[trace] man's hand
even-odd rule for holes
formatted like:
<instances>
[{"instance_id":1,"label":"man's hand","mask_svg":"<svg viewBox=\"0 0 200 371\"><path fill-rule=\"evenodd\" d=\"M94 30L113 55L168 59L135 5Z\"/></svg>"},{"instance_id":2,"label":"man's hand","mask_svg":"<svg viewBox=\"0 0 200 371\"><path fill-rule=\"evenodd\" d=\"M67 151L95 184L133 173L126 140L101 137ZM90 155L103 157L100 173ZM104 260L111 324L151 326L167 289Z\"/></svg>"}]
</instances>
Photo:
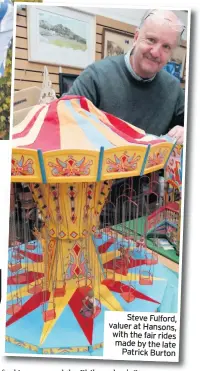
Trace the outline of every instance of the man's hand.
<instances>
[{"instance_id":1,"label":"man's hand","mask_svg":"<svg viewBox=\"0 0 200 371\"><path fill-rule=\"evenodd\" d=\"M180 126L176 126L172 128L168 133L169 136L175 139L176 139L178 145L179 144L183 144L184 138L184 127Z\"/></svg>"}]
</instances>

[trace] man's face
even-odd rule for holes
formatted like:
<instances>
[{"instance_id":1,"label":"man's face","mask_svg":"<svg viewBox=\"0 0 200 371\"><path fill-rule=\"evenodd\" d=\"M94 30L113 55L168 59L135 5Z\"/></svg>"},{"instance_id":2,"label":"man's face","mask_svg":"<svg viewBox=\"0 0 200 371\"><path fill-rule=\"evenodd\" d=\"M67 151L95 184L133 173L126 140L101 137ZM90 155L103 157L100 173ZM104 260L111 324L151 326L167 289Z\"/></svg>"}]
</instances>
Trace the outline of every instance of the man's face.
<instances>
[{"instance_id":1,"label":"man's face","mask_svg":"<svg viewBox=\"0 0 200 371\"><path fill-rule=\"evenodd\" d=\"M158 22L154 21L153 19L149 18L145 23L139 32L136 32L134 40L134 50L132 58L132 65L136 73L140 76L144 78L149 78L153 76L162 69L164 65L168 62L171 57L172 51L176 48L177 44L178 36L178 32L176 28L171 26L169 22L162 21Z\"/></svg>"}]
</instances>

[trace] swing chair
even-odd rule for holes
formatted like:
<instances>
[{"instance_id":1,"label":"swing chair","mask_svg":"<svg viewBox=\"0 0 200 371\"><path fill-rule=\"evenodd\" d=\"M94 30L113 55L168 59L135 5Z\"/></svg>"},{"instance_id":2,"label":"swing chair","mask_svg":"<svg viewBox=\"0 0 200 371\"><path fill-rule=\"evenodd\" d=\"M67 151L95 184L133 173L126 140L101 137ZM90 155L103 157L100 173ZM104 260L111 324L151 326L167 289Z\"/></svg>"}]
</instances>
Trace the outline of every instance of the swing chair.
<instances>
[{"instance_id":1,"label":"swing chair","mask_svg":"<svg viewBox=\"0 0 200 371\"><path fill-rule=\"evenodd\" d=\"M22 267L21 263L21 259L19 260L14 261L16 262L12 262L12 261L8 263L8 269L11 271L9 272L15 273L19 271Z\"/></svg>"},{"instance_id":2,"label":"swing chair","mask_svg":"<svg viewBox=\"0 0 200 371\"><path fill-rule=\"evenodd\" d=\"M124 291L123 286L121 286L121 291L120 296L128 303L129 303L135 300L136 298L136 297L132 291L132 290L136 290L135 289L132 284L129 284L129 289L128 291Z\"/></svg>"},{"instance_id":3,"label":"swing chair","mask_svg":"<svg viewBox=\"0 0 200 371\"><path fill-rule=\"evenodd\" d=\"M157 264L158 262L158 255L152 251L151 253L147 252L145 252L145 260L146 258L145 264L148 265Z\"/></svg>"},{"instance_id":4,"label":"swing chair","mask_svg":"<svg viewBox=\"0 0 200 371\"><path fill-rule=\"evenodd\" d=\"M12 298L12 303L8 305L6 312L7 314L12 316L17 313L21 309L22 305L22 298L21 298L17 295Z\"/></svg>"},{"instance_id":5,"label":"swing chair","mask_svg":"<svg viewBox=\"0 0 200 371\"><path fill-rule=\"evenodd\" d=\"M12 241L9 243L9 247L11 248L14 247L17 247L21 245L21 242L18 240L14 240L16 241Z\"/></svg>"},{"instance_id":6,"label":"swing chair","mask_svg":"<svg viewBox=\"0 0 200 371\"><path fill-rule=\"evenodd\" d=\"M130 257L131 257L129 253L130 252L129 247L119 246L121 247L117 250L120 251L120 256L116 257L114 264L114 268L115 272L126 276L128 274L128 270L130 261Z\"/></svg>"},{"instance_id":7,"label":"swing chair","mask_svg":"<svg viewBox=\"0 0 200 371\"><path fill-rule=\"evenodd\" d=\"M56 297L64 297L66 292L66 284L65 280L57 280L55 284L54 290L53 292L53 296Z\"/></svg>"},{"instance_id":8,"label":"swing chair","mask_svg":"<svg viewBox=\"0 0 200 371\"><path fill-rule=\"evenodd\" d=\"M97 230L96 230L94 234L94 237L97 239L102 239L102 232L101 232Z\"/></svg>"},{"instance_id":9,"label":"swing chair","mask_svg":"<svg viewBox=\"0 0 200 371\"><path fill-rule=\"evenodd\" d=\"M38 280L37 280L34 282L29 284L28 287L28 291L29 293L34 295L35 294L41 292L43 289L42 284L42 280L40 279Z\"/></svg>"},{"instance_id":10,"label":"swing chair","mask_svg":"<svg viewBox=\"0 0 200 371\"><path fill-rule=\"evenodd\" d=\"M56 303L52 302L49 301L48 305L48 309L44 310L43 311L43 318L44 322L47 322L56 318L55 305L55 304Z\"/></svg>"},{"instance_id":11,"label":"swing chair","mask_svg":"<svg viewBox=\"0 0 200 371\"><path fill-rule=\"evenodd\" d=\"M149 271L141 271L139 274L139 284L142 285L152 285L153 283L153 274Z\"/></svg>"},{"instance_id":12,"label":"swing chair","mask_svg":"<svg viewBox=\"0 0 200 371\"><path fill-rule=\"evenodd\" d=\"M30 251L34 251L35 250L37 245L35 244L37 243L29 243L25 245L26 250Z\"/></svg>"},{"instance_id":13,"label":"swing chair","mask_svg":"<svg viewBox=\"0 0 200 371\"><path fill-rule=\"evenodd\" d=\"M13 247L12 253L12 257L15 261L19 261L25 258L24 257L24 256L21 255L19 251L19 248L17 247Z\"/></svg>"}]
</instances>

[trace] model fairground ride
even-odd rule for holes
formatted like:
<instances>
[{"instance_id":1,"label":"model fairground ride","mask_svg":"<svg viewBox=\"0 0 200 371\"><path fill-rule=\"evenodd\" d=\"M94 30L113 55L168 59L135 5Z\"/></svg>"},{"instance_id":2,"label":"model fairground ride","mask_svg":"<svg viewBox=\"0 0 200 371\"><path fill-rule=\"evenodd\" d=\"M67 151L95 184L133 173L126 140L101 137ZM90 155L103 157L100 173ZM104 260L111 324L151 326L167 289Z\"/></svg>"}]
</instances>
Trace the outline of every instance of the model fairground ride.
<instances>
[{"instance_id":1,"label":"model fairground ride","mask_svg":"<svg viewBox=\"0 0 200 371\"><path fill-rule=\"evenodd\" d=\"M27 352L49 354L102 355L104 316L105 310L118 311L176 311L175 295L177 288L177 276L171 275L171 271L159 264L157 255L147 249L145 238L148 215L160 207L160 202L157 178L157 171L164 168L174 147L174 143L167 137L158 138L95 108L92 103L83 97L67 97L34 107L22 123L16 126L13 131L11 206L9 250L6 345L15 346L15 352ZM134 222L134 228L125 227L121 235L111 228L117 223ZM152 194L155 200L151 204Z\"/></svg>"},{"instance_id":2,"label":"model fairground ride","mask_svg":"<svg viewBox=\"0 0 200 371\"><path fill-rule=\"evenodd\" d=\"M150 215L148 216L147 231L147 237L149 238L154 237L154 243L159 246L165 246L166 245L168 250L170 243L171 249L175 249L177 255L179 255L180 231L181 209L182 178L182 161L183 149L181 145L176 145L172 152L165 168L165 178L163 178L163 186L164 190L162 199L162 206ZM166 239L169 244L164 243ZM159 244L161 240L161 245Z\"/></svg>"},{"instance_id":3,"label":"model fairground ride","mask_svg":"<svg viewBox=\"0 0 200 371\"><path fill-rule=\"evenodd\" d=\"M177 145L172 152L168 161L165 174L166 180L166 204L172 202L177 205L176 208L179 214L176 213L176 219L175 217L176 225L173 225L166 230L168 237L174 246L178 255L179 255L180 235L181 206L182 184L182 178L183 156L183 148L181 145ZM172 216L172 221L174 221L173 214Z\"/></svg>"}]
</instances>

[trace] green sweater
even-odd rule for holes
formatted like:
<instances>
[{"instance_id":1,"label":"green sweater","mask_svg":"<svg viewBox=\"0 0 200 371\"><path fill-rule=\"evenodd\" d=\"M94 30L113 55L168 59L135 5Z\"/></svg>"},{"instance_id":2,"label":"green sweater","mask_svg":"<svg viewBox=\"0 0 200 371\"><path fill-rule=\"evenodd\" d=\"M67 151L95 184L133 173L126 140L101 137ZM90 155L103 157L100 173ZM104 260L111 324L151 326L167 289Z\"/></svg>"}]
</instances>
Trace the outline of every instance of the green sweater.
<instances>
[{"instance_id":1,"label":"green sweater","mask_svg":"<svg viewBox=\"0 0 200 371\"><path fill-rule=\"evenodd\" d=\"M184 122L184 93L180 86L180 82L166 71L162 70L158 73L152 81L145 82L136 80L132 75L125 64L124 55L120 55L115 57L108 57L91 65L83 71L79 77L75 81L72 87L67 94L84 96L90 100L95 106L104 111L114 115L144 130L148 133L160 136L167 133L169 129L177 125L183 126Z\"/></svg>"}]
</instances>

